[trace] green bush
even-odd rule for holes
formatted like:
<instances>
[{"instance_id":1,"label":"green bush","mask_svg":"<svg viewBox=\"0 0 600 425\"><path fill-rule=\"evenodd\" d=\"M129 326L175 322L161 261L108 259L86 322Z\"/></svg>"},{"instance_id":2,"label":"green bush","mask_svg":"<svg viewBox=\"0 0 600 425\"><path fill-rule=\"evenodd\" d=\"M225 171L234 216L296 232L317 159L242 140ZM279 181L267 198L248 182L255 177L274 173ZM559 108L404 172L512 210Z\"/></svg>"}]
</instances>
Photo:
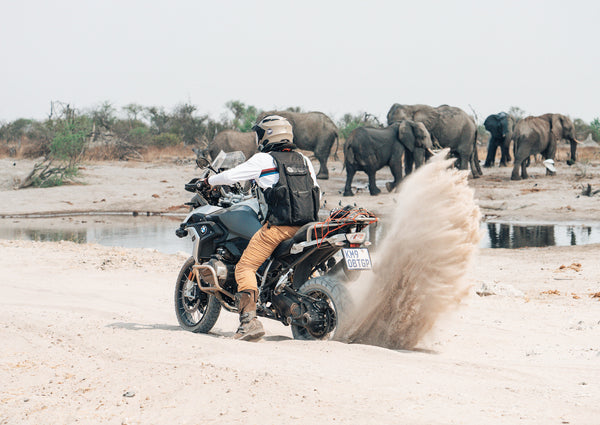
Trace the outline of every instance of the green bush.
<instances>
[{"instance_id":1,"label":"green bush","mask_svg":"<svg viewBox=\"0 0 600 425\"><path fill-rule=\"evenodd\" d=\"M153 140L152 136L151 136L149 128L145 126L139 126L129 130L126 135L125 139L129 142L135 145L146 145L150 144Z\"/></svg>"},{"instance_id":2,"label":"green bush","mask_svg":"<svg viewBox=\"0 0 600 425\"><path fill-rule=\"evenodd\" d=\"M175 146L179 145L183 143L179 135L172 133L162 133L157 135L153 136L152 140L152 144L159 147L164 147Z\"/></svg>"},{"instance_id":3,"label":"green bush","mask_svg":"<svg viewBox=\"0 0 600 425\"><path fill-rule=\"evenodd\" d=\"M100 129L111 131L112 127L116 120L116 111L110 102L106 101L100 105L90 111L89 116L92 120L95 125Z\"/></svg>"},{"instance_id":4,"label":"green bush","mask_svg":"<svg viewBox=\"0 0 600 425\"><path fill-rule=\"evenodd\" d=\"M337 124L340 134L345 140L349 136L352 131L359 127L367 126L372 127L384 127L379 121L376 116L365 112L361 112L355 115L348 113L347 112Z\"/></svg>"},{"instance_id":5,"label":"green bush","mask_svg":"<svg viewBox=\"0 0 600 425\"><path fill-rule=\"evenodd\" d=\"M207 128L204 122L208 119L208 115L202 116L193 115L197 108L195 106L188 104L181 104L176 107L171 117L170 124L170 132L173 133L178 134L183 141L185 145L195 145L205 136Z\"/></svg>"},{"instance_id":6,"label":"green bush","mask_svg":"<svg viewBox=\"0 0 600 425\"><path fill-rule=\"evenodd\" d=\"M86 141L91 129L89 121L82 117L71 120L67 120L59 123L56 133L50 145L50 158L56 159L73 163L77 162L83 154L86 146Z\"/></svg>"},{"instance_id":7,"label":"green bush","mask_svg":"<svg viewBox=\"0 0 600 425\"><path fill-rule=\"evenodd\" d=\"M8 142L16 141L27 135L27 133L31 128L34 122L33 120L20 118L12 122L5 124L0 127L0 139L3 139Z\"/></svg>"},{"instance_id":8,"label":"green bush","mask_svg":"<svg viewBox=\"0 0 600 425\"><path fill-rule=\"evenodd\" d=\"M526 116L526 111L517 106L511 106L508 110L508 114L512 116L515 122L515 123Z\"/></svg>"},{"instance_id":9,"label":"green bush","mask_svg":"<svg viewBox=\"0 0 600 425\"><path fill-rule=\"evenodd\" d=\"M234 101L230 101L226 103L227 108L233 113L234 117L232 123L233 127L239 131L244 132L249 132L252 128L255 123L257 118L260 113L257 108L251 105L246 105L240 101L236 100Z\"/></svg>"},{"instance_id":10,"label":"green bush","mask_svg":"<svg viewBox=\"0 0 600 425\"><path fill-rule=\"evenodd\" d=\"M483 124L479 124L477 127L477 142L480 144L485 144L489 139L491 135L487 130Z\"/></svg>"},{"instance_id":11,"label":"green bush","mask_svg":"<svg viewBox=\"0 0 600 425\"><path fill-rule=\"evenodd\" d=\"M44 188L49 187L61 186L67 182L73 180L77 176L78 170L78 166L67 166L59 172L48 177L44 179L42 176L38 175L33 176L32 181L33 179L32 186Z\"/></svg>"}]
</instances>

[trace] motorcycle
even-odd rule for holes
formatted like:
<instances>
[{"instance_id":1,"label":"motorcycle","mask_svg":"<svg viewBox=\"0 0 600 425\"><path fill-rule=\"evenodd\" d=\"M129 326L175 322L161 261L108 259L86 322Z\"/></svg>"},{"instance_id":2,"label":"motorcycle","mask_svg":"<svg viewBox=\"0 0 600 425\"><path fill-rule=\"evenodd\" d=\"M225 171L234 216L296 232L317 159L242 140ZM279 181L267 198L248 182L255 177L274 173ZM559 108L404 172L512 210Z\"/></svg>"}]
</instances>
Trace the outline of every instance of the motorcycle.
<instances>
[{"instance_id":1,"label":"motorcycle","mask_svg":"<svg viewBox=\"0 0 600 425\"><path fill-rule=\"evenodd\" d=\"M300 228L293 237L281 243L257 271L258 287L257 316L273 319L290 326L294 338L305 340L333 339L352 307L352 300L347 288L338 276L372 268L366 227L378 221L377 216L364 209L349 206L331 211L325 221L308 223ZM195 194L189 205L193 208L175 232L178 237L191 237L193 244L192 256L183 264L176 281L174 295L176 316L181 327L191 332L208 333L216 323L222 308L231 312L238 313L234 295L238 291L234 275L235 266L251 238L265 223L266 207L262 193L256 185L247 191L240 185L210 188L203 180L211 172L217 172L217 168L201 158L196 163L204 170L202 177L193 179L185 185L185 190Z\"/></svg>"}]
</instances>

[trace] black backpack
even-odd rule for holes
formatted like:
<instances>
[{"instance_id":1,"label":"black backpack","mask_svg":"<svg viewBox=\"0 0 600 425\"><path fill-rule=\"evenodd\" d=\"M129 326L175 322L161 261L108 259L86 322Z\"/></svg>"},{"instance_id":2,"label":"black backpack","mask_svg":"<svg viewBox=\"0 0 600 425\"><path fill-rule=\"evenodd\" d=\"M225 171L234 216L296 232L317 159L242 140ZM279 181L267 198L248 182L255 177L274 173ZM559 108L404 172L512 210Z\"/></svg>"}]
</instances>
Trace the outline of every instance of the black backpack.
<instances>
[{"instance_id":1,"label":"black backpack","mask_svg":"<svg viewBox=\"0 0 600 425\"><path fill-rule=\"evenodd\" d=\"M319 187L314 185L308 166L300 153L293 151L273 151L268 153L274 158L279 174L279 181L272 187L264 191L266 202L268 206L267 220L272 225L289 225L300 226L313 221L318 221L318 213L320 205L320 194Z\"/></svg>"}]
</instances>

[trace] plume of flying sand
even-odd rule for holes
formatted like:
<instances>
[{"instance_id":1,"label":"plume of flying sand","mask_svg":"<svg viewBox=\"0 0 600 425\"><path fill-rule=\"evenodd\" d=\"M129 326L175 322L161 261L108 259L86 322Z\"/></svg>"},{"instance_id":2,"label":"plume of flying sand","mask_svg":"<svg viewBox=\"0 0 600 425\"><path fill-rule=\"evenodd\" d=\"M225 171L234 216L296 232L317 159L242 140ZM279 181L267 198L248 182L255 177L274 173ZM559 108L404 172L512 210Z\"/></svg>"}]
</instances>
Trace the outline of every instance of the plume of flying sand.
<instances>
[{"instance_id":1,"label":"plume of flying sand","mask_svg":"<svg viewBox=\"0 0 600 425\"><path fill-rule=\"evenodd\" d=\"M370 288L353 315L354 320L340 331L342 341L369 344L395 349L412 349L432 327L440 314L458 304L467 293L470 285L465 278L477 251L480 238L480 211L474 200L474 191L468 186L467 171L458 170L452 166L454 159L446 159L449 150L444 149L403 181L397 194L395 211L385 224L385 236L373 257L374 273L364 275Z\"/></svg>"}]
</instances>

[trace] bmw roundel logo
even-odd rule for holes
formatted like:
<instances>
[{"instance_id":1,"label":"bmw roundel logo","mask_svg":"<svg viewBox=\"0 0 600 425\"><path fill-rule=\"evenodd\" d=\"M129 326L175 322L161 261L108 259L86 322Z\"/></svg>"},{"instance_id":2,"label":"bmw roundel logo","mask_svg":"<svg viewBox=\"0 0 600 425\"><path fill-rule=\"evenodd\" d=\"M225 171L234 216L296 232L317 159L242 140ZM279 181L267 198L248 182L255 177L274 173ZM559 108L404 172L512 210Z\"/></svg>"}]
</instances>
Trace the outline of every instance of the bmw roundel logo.
<instances>
[{"instance_id":1,"label":"bmw roundel logo","mask_svg":"<svg viewBox=\"0 0 600 425\"><path fill-rule=\"evenodd\" d=\"M208 229L209 228L205 225L202 225L200 228L200 233L204 235L205 234L207 233Z\"/></svg>"}]
</instances>

